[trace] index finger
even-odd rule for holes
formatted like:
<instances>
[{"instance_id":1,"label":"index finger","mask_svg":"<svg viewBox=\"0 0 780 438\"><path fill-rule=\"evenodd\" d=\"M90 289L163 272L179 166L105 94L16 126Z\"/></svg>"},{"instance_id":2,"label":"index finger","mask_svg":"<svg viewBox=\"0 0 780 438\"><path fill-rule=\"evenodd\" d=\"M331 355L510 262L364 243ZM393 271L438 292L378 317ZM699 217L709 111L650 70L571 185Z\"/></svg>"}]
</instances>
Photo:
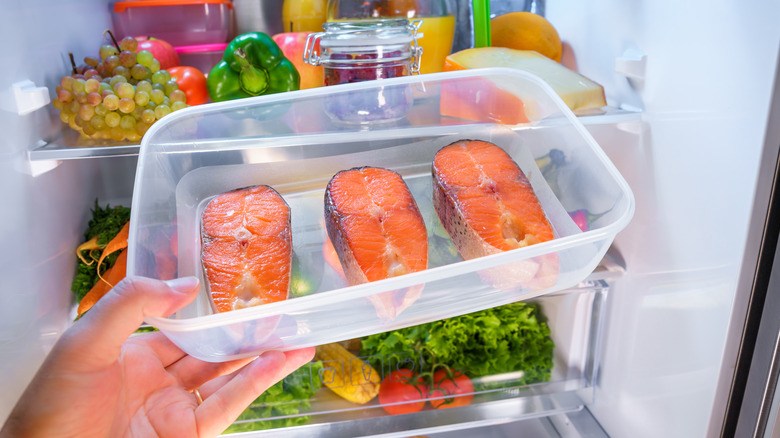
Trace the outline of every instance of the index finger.
<instances>
[{"instance_id":1,"label":"index finger","mask_svg":"<svg viewBox=\"0 0 780 438\"><path fill-rule=\"evenodd\" d=\"M196 410L197 429L202 437L217 436L233 423L244 410L258 397L269 388L314 358L314 347L282 353L277 351L269 351L264 353L249 364L236 374L220 388L210 388L205 384L201 395L205 397L203 402ZM215 390L212 394L205 395Z\"/></svg>"},{"instance_id":2,"label":"index finger","mask_svg":"<svg viewBox=\"0 0 780 438\"><path fill-rule=\"evenodd\" d=\"M198 280L191 276L166 282L142 277L126 277L97 302L83 317L72 326L65 341L76 348L83 358L83 366L100 366L115 361L119 355L122 345L127 339L142 323L146 316L168 316L188 304L197 296Z\"/></svg>"}]
</instances>

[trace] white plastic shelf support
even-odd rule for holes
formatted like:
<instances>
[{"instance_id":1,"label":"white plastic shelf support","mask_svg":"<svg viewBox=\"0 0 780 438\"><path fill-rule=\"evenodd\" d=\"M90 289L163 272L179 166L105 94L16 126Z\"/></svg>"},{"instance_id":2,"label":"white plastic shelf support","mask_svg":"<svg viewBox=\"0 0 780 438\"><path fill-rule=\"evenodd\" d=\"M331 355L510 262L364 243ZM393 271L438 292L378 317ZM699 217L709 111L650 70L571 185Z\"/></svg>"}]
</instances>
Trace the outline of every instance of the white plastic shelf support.
<instances>
[{"instance_id":1,"label":"white plastic shelf support","mask_svg":"<svg viewBox=\"0 0 780 438\"><path fill-rule=\"evenodd\" d=\"M23 80L12 84L9 90L3 91L0 95L0 108L5 111L11 112L20 115L25 115L43 107L51 102L47 87L37 87L31 80Z\"/></svg>"},{"instance_id":2,"label":"white plastic shelf support","mask_svg":"<svg viewBox=\"0 0 780 438\"><path fill-rule=\"evenodd\" d=\"M639 48L629 48L624 51L622 55L615 60L615 71L620 74L630 79L639 80L644 80L646 67L647 54Z\"/></svg>"}]
</instances>

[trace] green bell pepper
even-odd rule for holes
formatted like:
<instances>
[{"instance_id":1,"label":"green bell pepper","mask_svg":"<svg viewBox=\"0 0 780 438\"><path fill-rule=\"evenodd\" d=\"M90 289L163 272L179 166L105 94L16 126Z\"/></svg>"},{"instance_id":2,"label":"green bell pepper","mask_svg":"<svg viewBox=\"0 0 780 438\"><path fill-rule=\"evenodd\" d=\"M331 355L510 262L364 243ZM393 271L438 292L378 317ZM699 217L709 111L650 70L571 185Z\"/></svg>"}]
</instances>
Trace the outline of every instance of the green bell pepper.
<instances>
[{"instance_id":1,"label":"green bell pepper","mask_svg":"<svg viewBox=\"0 0 780 438\"><path fill-rule=\"evenodd\" d=\"M229 43L223 55L223 60L213 67L207 78L207 88L212 101L216 102L295 90L300 88L300 76L292 62L284 56L283 52L269 35L259 32L245 33L238 36Z\"/></svg>"}]
</instances>

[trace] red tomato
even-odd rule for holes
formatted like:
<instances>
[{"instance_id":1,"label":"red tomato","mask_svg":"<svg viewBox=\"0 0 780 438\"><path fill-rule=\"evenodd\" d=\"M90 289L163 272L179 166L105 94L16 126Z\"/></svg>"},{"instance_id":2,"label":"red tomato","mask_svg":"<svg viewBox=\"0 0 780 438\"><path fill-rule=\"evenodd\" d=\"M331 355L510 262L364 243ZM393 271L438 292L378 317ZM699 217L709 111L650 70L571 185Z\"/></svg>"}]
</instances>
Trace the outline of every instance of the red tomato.
<instances>
[{"instance_id":1,"label":"red tomato","mask_svg":"<svg viewBox=\"0 0 780 438\"><path fill-rule=\"evenodd\" d=\"M205 75L199 70L193 67L185 66L177 66L166 69L176 81L178 86L186 94L188 105L199 105L208 102L209 96L207 89Z\"/></svg>"},{"instance_id":2,"label":"red tomato","mask_svg":"<svg viewBox=\"0 0 780 438\"><path fill-rule=\"evenodd\" d=\"M470 404L474 396L474 387L472 381L465 375L457 371L451 370L451 377L448 373L448 369L439 369L434 373L433 380L433 387L430 392L431 397L447 397L445 398L438 398L430 400L431 404L434 408L439 409L466 406Z\"/></svg>"},{"instance_id":3,"label":"red tomato","mask_svg":"<svg viewBox=\"0 0 780 438\"><path fill-rule=\"evenodd\" d=\"M428 393L427 387L421 378L414 379L415 374L412 370L406 369L399 369L392 372L381 382L378 397L379 402L387 413L395 415L417 412L421 410L424 406Z\"/></svg>"}]
</instances>

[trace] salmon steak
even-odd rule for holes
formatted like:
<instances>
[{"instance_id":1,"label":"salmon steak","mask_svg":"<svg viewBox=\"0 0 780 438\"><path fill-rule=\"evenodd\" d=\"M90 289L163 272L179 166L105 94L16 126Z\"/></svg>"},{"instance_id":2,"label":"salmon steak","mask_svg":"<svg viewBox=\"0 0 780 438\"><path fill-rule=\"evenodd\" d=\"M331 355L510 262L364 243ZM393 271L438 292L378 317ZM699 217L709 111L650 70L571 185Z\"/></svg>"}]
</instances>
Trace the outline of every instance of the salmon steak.
<instances>
[{"instance_id":1,"label":"salmon steak","mask_svg":"<svg viewBox=\"0 0 780 438\"><path fill-rule=\"evenodd\" d=\"M222 312L285 300L288 296L291 281L292 255L291 213L288 203L270 186L254 186L224 193L217 196L208 203L202 215L201 240L201 258L212 304L216 312Z\"/></svg>"},{"instance_id":2,"label":"salmon steak","mask_svg":"<svg viewBox=\"0 0 780 438\"><path fill-rule=\"evenodd\" d=\"M334 175L326 187L324 203L326 230L341 263L348 284L353 285L394 277L427 269L428 257L427 231L420 211L407 185L399 174L391 170L375 167L360 167L341 171ZM405 289L387 292L370 297L381 319L393 319L417 300L422 292L422 284Z\"/></svg>"},{"instance_id":3,"label":"salmon steak","mask_svg":"<svg viewBox=\"0 0 780 438\"><path fill-rule=\"evenodd\" d=\"M503 149L490 142L475 140L460 140L444 147L435 154L432 167L434 208L440 220L463 258L467 260L521 248L554 239L554 232L529 181L517 164ZM543 287L554 284L557 271L557 258L541 257L533 260L525 260L487 273L493 283L502 288L519 285L535 287Z\"/></svg>"}]
</instances>

